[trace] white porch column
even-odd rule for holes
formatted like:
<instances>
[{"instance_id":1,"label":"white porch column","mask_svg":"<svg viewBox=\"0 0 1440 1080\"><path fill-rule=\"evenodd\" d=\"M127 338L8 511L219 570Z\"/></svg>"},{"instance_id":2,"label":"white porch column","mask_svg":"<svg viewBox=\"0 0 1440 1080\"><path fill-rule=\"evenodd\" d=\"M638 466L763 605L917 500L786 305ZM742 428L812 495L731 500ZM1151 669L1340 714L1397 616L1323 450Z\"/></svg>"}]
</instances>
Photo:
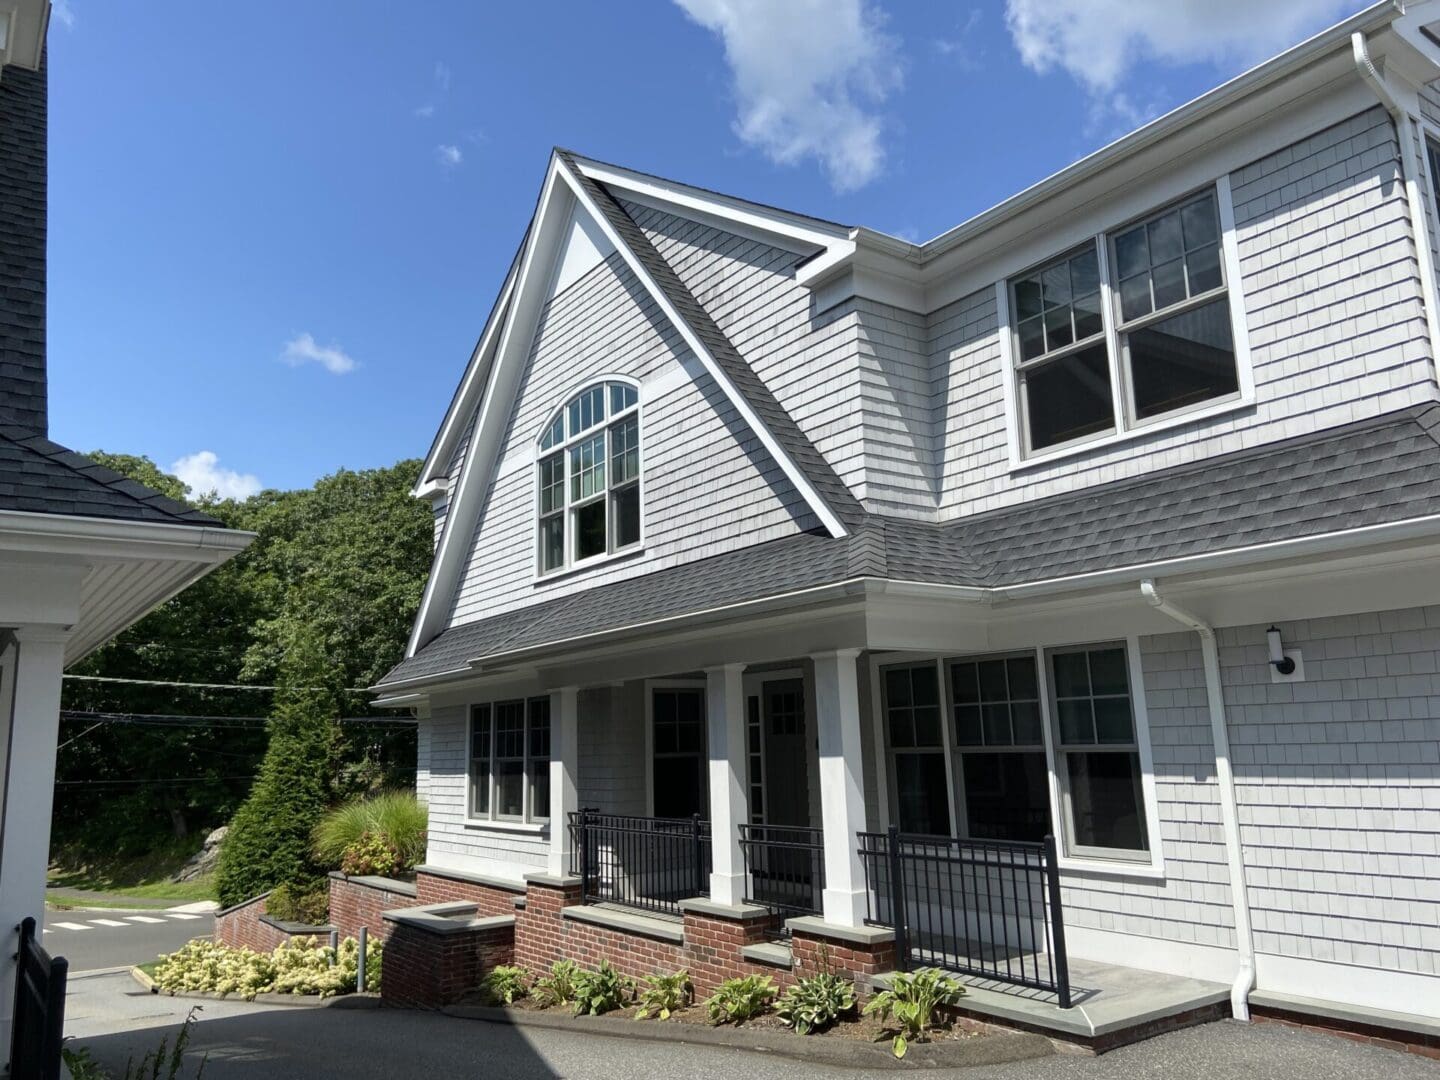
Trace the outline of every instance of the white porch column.
<instances>
[{"instance_id":1,"label":"white porch column","mask_svg":"<svg viewBox=\"0 0 1440 1080\"><path fill-rule=\"evenodd\" d=\"M578 809L578 688L571 686L552 691L550 695L551 752L550 765L550 846L547 870L552 876L563 877L570 874L573 842L569 826L569 814Z\"/></svg>"},{"instance_id":2,"label":"white porch column","mask_svg":"<svg viewBox=\"0 0 1440 1080\"><path fill-rule=\"evenodd\" d=\"M38 930L43 921L56 757L61 684L67 632L54 627L23 627L15 632L12 660L1 669L10 686L0 686L0 720L5 728L3 810L0 814L0 958L0 1044L8 1049L13 1010L14 960L18 942L17 926L26 915L35 917Z\"/></svg>"},{"instance_id":3,"label":"white porch column","mask_svg":"<svg viewBox=\"0 0 1440 1080\"><path fill-rule=\"evenodd\" d=\"M745 784L746 763L743 664L730 664L707 669L707 724L709 755L709 800L712 842L712 871L710 879L710 899L717 904L740 905L745 893L745 873L738 826L748 820L748 802Z\"/></svg>"},{"instance_id":4,"label":"white porch column","mask_svg":"<svg viewBox=\"0 0 1440 1080\"><path fill-rule=\"evenodd\" d=\"M862 760L862 739L856 665L859 649L843 649L814 655L816 710L819 739L819 760L826 883L822 896L823 918L828 923L853 927L865 925L866 897L863 868L859 857L857 834L865 829Z\"/></svg>"}]
</instances>

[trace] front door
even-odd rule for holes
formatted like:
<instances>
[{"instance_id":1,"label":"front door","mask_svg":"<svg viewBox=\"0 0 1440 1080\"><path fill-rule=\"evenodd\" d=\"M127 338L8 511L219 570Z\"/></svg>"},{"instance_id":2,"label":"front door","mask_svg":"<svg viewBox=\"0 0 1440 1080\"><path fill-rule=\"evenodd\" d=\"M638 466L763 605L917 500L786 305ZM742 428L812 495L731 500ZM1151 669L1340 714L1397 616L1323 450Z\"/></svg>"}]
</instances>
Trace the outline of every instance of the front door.
<instances>
[{"instance_id":1,"label":"front door","mask_svg":"<svg viewBox=\"0 0 1440 1080\"><path fill-rule=\"evenodd\" d=\"M761 713L765 750L765 824L773 826L809 826L809 809L807 730L803 680L796 678L766 680L761 687Z\"/></svg>"}]
</instances>

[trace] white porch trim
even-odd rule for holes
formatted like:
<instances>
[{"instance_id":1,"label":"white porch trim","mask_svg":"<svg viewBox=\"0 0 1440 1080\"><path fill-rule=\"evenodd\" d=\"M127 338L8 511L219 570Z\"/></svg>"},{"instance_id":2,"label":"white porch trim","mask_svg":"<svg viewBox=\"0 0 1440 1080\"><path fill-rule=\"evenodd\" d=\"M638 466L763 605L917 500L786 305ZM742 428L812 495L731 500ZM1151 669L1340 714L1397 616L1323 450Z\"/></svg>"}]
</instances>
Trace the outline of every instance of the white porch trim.
<instances>
[{"instance_id":1,"label":"white porch trim","mask_svg":"<svg viewBox=\"0 0 1440 1080\"><path fill-rule=\"evenodd\" d=\"M865 808L863 790L863 744L856 663L860 649L841 649L811 656L814 664L826 885L822 895L823 919L828 923L850 927L863 926L866 912L866 891L856 835L865 830Z\"/></svg>"},{"instance_id":2,"label":"white porch trim","mask_svg":"<svg viewBox=\"0 0 1440 1080\"><path fill-rule=\"evenodd\" d=\"M709 751L709 790L712 848L712 870L710 878L710 899L717 904L739 905L745 895L745 873L739 826L749 820L746 784L744 664L729 664L706 669L707 711L707 736Z\"/></svg>"}]
</instances>

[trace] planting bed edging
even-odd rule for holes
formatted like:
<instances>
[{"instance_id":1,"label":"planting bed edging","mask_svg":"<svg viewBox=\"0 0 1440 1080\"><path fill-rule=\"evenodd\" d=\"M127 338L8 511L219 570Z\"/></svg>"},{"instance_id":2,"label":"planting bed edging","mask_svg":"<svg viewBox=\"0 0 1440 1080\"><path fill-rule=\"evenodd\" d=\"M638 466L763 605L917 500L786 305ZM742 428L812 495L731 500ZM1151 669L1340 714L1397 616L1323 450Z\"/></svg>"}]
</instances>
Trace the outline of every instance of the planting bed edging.
<instances>
[{"instance_id":1,"label":"planting bed edging","mask_svg":"<svg viewBox=\"0 0 1440 1080\"><path fill-rule=\"evenodd\" d=\"M967 1040L936 1043L912 1043L904 1059L895 1059L888 1042L874 1044L818 1035L808 1036L725 1025L714 1027L647 1020L640 1021L623 1014L611 1016L571 1016L561 1008L548 1012L469 1005L456 1005L441 1007L440 1012L453 1017L514 1026L576 1031L603 1036L680 1044L694 1044L746 1050L798 1060L850 1068L936 1069L993 1065L1053 1055L1054 1047L1043 1035L1024 1033L990 1034Z\"/></svg>"},{"instance_id":2,"label":"planting bed edging","mask_svg":"<svg viewBox=\"0 0 1440 1080\"><path fill-rule=\"evenodd\" d=\"M131 967L130 973L136 982L152 994L182 999L239 1001L243 1002L292 1007L366 1009L376 1009L381 1007L379 994L363 993L351 993L322 998L317 995L307 995L271 992L261 993L247 999L241 995L206 991L169 991L158 988L152 978L138 967Z\"/></svg>"}]
</instances>

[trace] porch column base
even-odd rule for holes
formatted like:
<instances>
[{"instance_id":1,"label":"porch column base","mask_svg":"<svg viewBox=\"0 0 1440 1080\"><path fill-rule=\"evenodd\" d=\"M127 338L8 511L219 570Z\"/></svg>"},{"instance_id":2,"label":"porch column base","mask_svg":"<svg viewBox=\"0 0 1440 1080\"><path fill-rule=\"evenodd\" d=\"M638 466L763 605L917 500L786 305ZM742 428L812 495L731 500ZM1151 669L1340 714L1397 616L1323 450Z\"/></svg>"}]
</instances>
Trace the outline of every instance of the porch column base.
<instances>
[{"instance_id":1,"label":"porch column base","mask_svg":"<svg viewBox=\"0 0 1440 1080\"><path fill-rule=\"evenodd\" d=\"M726 873L712 872L710 876L710 900L716 904L734 906L743 905L746 889L746 875L742 873Z\"/></svg>"},{"instance_id":2,"label":"porch column base","mask_svg":"<svg viewBox=\"0 0 1440 1080\"><path fill-rule=\"evenodd\" d=\"M867 911L867 892L863 890L833 888L825 888L822 893L823 918L826 923L837 926L850 927L864 927Z\"/></svg>"}]
</instances>

